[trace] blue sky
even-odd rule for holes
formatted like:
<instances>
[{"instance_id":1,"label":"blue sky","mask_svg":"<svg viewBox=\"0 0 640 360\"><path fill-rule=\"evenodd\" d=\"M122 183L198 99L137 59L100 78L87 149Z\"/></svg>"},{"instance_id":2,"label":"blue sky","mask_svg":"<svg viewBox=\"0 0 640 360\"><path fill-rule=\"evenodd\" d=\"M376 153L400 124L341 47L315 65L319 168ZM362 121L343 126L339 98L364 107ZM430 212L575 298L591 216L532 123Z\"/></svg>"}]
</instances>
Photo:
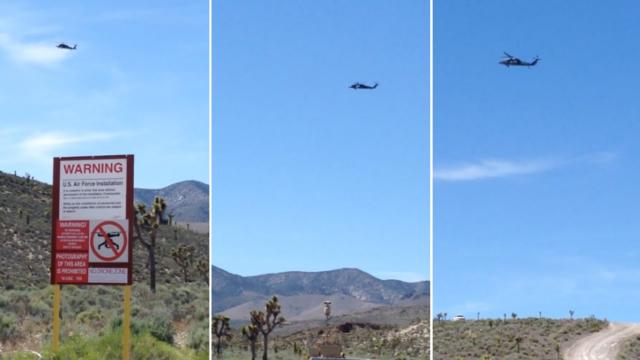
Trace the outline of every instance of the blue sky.
<instances>
[{"instance_id":1,"label":"blue sky","mask_svg":"<svg viewBox=\"0 0 640 360\"><path fill-rule=\"evenodd\" d=\"M136 155L136 186L151 188L163 187L177 181L193 179L209 182L209 135L208 0L185 2L181 1L125 1L93 2L59 1L48 3L29 1L0 3L0 139L0 171L22 174L28 173L45 182L51 182L52 156L90 155L131 153ZM61 42L79 45L76 51L64 51L54 47Z\"/></svg>"},{"instance_id":2,"label":"blue sky","mask_svg":"<svg viewBox=\"0 0 640 360\"><path fill-rule=\"evenodd\" d=\"M356 266L379 277L422 281L428 277L428 6L426 1L308 1L223 1L213 3L213 233L212 263L232 272L247 275L291 270L314 271ZM349 85L357 81L372 84L379 81L380 87L373 91L348 89Z\"/></svg>"},{"instance_id":3,"label":"blue sky","mask_svg":"<svg viewBox=\"0 0 640 360\"><path fill-rule=\"evenodd\" d=\"M434 198L434 312L501 317L503 313L517 312L520 316L538 316L567 317L570 308L579 316L593 315L621 321L640 321L635 300L640 296L640 200L638 161L640 157L638 84L640 49L639 5L635 2L567 1L563 2L435 0L434 8L434 122L435 189ZM538 54L542 61L534 68L507 68L497 63L505 51L529 61Z\"/></svg>"}]
</instances>

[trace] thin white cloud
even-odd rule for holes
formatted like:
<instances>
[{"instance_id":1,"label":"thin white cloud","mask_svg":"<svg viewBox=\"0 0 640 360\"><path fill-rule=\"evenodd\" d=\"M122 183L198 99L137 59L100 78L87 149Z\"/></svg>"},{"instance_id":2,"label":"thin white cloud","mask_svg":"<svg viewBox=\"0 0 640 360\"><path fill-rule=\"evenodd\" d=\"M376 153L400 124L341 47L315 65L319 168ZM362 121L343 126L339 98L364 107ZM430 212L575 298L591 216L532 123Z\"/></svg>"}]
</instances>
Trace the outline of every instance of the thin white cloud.
<instances>
[{"instance_id":1,"label":"thin white cloud","mask_svg":"<svg viewBox=\"0 0 640 360\"><path fill-rule=\"evenodd\" d=\"M15 172L20 174L29 173L42 181L51 181L51 159L55 156L67 156L72 152L85 153L86 149L95 149L96 145L100 147L108 146L112 141L121 142L131 137L133 133L125 132L68 131L47 131L36 133L22 129L15 128L11 129L0 129L0 171Z\"/></svg>"},{"instance_id":2,"label":"thin white cloud","mask_svg":"<svg viewBox=\"0 0 640 360\"><path fill-rule=\"evenodd\" d=\"M565 166L573 164L607 164L615 161L618 157L617 152L604 151L595 153L577 156L569 158L551 160L547 159L511 160L489 159L482 160L476 163L469 163L456 166L446 167L434 170L434 179L442 181L468 181L485 179L538 173L547 171L561 166Z\"/></svg>"},{"instance_id":3,"label":"thin white cloud","mask_svg":"<svg viewBox=\"0 0 640 360\"><path fill-rule=\"evenodd\" d=\"M434 178L443 181L465 181L518 175L542 172L553 168L559 164L557 162L545 160L536 160L514 161L490 159L488 160L483 160L477 163L444 168L439 169L434 172Z\"/></svg>"},{"instance_id":4,"label":"thin white cloud","mask_svg":"<svg viewBox=\"0 0 640 360\"><path fill-rule=\"evenodd\" d=\"M26 155L33 158L41 158L50 159L55 152L65 147L70 145L83 143L109 140L117 136L117 133L95 132L76 133L66 132L49 132L29 136L21 141L18 145L19 149Z\"/></svg>"},{"instance_id":5,"label":"thin white cloud","mask_svg":"<svg viewBox=\"0 0 640 360\"><path fill-rule=\"evenodd\" d=\"M0 32L0 50L9 56L13 60L19 63L27 63L47 66L56 64L64 60L68 56L70 52L56 48L55 43L50 41L32 42L28 42L17 39L5 32Z\"/></svg>"}]
</instances>

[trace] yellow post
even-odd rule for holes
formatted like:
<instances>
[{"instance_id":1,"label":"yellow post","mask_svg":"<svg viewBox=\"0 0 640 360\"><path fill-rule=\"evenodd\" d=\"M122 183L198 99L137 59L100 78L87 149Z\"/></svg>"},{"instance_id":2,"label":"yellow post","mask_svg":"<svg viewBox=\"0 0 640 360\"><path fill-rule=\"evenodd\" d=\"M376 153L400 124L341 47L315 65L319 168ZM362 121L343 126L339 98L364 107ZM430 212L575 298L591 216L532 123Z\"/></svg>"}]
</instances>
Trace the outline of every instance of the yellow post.
<instances>
[{"instance_id":1,"label":"yellow post","mask_svg":"<svg viewBox=\"0 0 640 360\"><path fill-rule=\"evenodd\" d=\"M124 306L123 327L123 331L122 346L123 344L122 352L122 356L123 360L129 360L130 346L130 320L131 298L131 285L124 285Z\"/></svg>"},{"instance_id":2,"label":"yellow post","mask_svg":"<svg viewBox=\"0 0 640 360\"><path fill-rule=\"evenodd\" d=\"M52 345L53 351L58 351L60 343L60 310L61 294L60 285L55 284L57 285L53 285L54 294L53 303L53 324L52 341Z\"/></svg>"}]
</instances>

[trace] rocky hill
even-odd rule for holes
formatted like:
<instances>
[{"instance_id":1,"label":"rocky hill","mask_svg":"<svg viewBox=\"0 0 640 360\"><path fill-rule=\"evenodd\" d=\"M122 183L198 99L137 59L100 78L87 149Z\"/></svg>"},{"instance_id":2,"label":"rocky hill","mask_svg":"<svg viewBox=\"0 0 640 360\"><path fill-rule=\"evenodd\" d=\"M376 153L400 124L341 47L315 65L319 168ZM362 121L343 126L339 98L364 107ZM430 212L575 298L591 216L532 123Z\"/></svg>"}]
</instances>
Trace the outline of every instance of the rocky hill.
<instances>
[{"instance_id":1,"label":"rocky hill","mask_svg":"<svg viewBox=\"0 0 640 360\"><path fill-rule=\"evenodd\" d=\"M394 280L380 280L358 269L349 268L318 272L288 272L246 277L232 274L214 266L212 270L212 306L215 313L222 313L234 320L246 319L250 310L262 308L266 299L273 295L277 295L282 303L283 311L289 321L302 321L322 318L323 301L330 300L334 303L333 312L335 316L360 312L386 306L399 306L426 305L429 301L429 286L427 281L411 283Z\"/></svg>"},{"instance_id":2,"label":"rocky hill","mask_svg":"<svg viewBox=\"0 0 640 360\"><path fill-rule=\"evenodd\" d=\"M566 319L562 320L545 318L503 319L488 319L457 321L436 320L433 324L434 359L457 359L466 360L489 359L522 360L547 360L560 359L563 351L575 341L580 338L606 328L609 323L605 320L599 320L592 317L584 319Z\"/></svg>"},{"instance_id":3,"label":"rocky hill","mask_svg":"<svg viewBox=\"0 0 640 360\"><path fill-rule=\"evenodd\" d=\"M179 222L198 222L203 223L209 221L209 186L199 181L182 181L160 189L147 189L135 188L135 201L149 204L153 202L154 197L159 196L164 198L169 203L167 212L175 215L174 219Z\"/></svg>"},{"instance_id":4,"label":"rocky hill","mask_svg":"<svg viewBox=\"0 0 640 360\"><path fill-rule=\"evenodd\" d=\"M0 172L0 256L3 260L3 265L0 269L1 288L16 288L40 287L48 284L50 280L51 232L51 186L41 182ZM180 282L180 269L170 256L171 250L181 243L196 247L196 258L208 261L208 235L195 233L182 228L166 226L160 226L156 253L158 276L158 283ZM148 271L146 267L147 253L141 244L135 244L134 249L134 282L146 282L148 278ZM198 279L202 277L194 272L191 278ZM169 206L172 200L167 199Z\"/></svg>"}]
</instances>

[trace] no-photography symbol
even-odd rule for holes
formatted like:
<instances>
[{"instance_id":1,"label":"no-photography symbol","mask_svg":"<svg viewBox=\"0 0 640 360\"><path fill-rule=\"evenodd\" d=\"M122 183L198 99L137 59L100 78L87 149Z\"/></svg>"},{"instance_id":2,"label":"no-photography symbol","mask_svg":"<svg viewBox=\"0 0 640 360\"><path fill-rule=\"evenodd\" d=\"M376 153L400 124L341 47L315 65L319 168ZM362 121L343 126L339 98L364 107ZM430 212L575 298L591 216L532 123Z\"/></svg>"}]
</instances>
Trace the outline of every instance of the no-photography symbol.
<instances>
[{"instance_id":1,"label":"no-photography symbol","mask_svg":"<svg viewBox=\"0 0 640 360\"><path fill-rule=\"evenodd\" d=\"M97 258L106 262L113 262L122 256L126 252L128 242L127 233L122 225L113 221L102 221L93 230L91 234L91 248L93 253Z\"/></svg>"}]
</instances>

